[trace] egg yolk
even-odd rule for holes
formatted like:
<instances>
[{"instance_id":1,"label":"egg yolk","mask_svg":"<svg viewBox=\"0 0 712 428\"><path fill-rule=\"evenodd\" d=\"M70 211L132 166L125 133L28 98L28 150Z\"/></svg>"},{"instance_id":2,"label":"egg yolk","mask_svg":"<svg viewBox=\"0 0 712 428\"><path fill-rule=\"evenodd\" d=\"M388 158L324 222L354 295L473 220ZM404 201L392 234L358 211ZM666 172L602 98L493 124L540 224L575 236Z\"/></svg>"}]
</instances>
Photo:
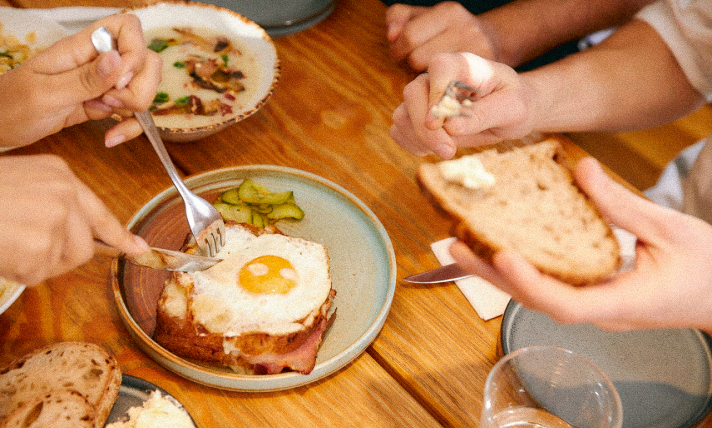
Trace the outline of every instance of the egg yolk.
<instances>
[{"instance_id":1,"label":"egg yolk","mask_svg":"<svg viewBox=\"0 0 712 428\"><path fill-rule=\"evenodd\" d=\"M245 264L240 270L238 274L238 283L246 290L254 293L267 294L284 294L288 292L296 285L297 275L291 263L287 260L281 257L272 255L264 255L256 258Z\"/></svg>"}]
</instances>

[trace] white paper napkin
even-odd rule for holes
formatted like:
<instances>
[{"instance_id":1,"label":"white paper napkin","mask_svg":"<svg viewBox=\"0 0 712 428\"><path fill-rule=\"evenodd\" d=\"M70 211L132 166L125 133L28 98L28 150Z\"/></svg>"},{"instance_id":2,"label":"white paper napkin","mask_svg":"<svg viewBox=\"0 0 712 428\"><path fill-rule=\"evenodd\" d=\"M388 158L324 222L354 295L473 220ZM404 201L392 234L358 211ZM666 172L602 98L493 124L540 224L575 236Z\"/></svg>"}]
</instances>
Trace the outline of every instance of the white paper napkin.
<instances>
[{"instance_id":1,"label":"white paper napkin","mask_svg":"<svg viewBox=\"0 0 712 428\"><path fill-rule=\"evenodd\" d=\"M481 318L486 321L502 315L511 297L486 280L477 276L454 281L455 283ZM634 268L636 236L622 229L613 227L613 232L619 243L622 261L621 272ZM449 248L456 238L451 237L432 243L431 248L439 262L444 266L455 262L449 252Z\"/></svg>"},{"instance_id":2,"label":"white paper napkin","mask_svg":"<svg viewBox=\"0 0 712 428\"><path fill-rule=\"evenodd\" d=\"M510 299L509 295L481 277L474 276L467 278L455 281L456 284L481 318L486 321L502 315ZM451 237L432 243L431 248L439 262L443 265L454 263L454 260L449 252L449 247L457 238Z\"/></svg>"}]
</instances>

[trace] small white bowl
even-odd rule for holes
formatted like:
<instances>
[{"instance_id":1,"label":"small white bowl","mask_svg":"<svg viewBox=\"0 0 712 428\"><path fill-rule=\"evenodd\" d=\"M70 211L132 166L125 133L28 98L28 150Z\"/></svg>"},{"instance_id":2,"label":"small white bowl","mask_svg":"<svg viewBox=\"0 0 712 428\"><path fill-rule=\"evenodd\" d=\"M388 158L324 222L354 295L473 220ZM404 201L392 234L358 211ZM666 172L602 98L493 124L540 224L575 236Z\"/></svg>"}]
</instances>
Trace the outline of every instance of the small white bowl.
<instances>
[{"instance_id":1,"label":"small white bowl","mask_svg":"<svg viewBox=\"0 0 712 428\"><path fill-rule=\"evenodd\" d=\"M172 2L168 1L137 8L127 9L125 13L132 13L138 16L145 31L165 27L182 27L205 28L217 34L223 35L245 47L246 56L253 56L256 63L256 76L246 76L245 85L250 87L244 93L245 98L239 100L239 106L234 106L232 114L224 115L211 124L190 125L190 115L184 116L184 121L178 125L174 123L167 125L164 117L153 115L163 140L171 142L191 142L208 136L253 114L266 103L273 93L281 73L280 64L273 41L263 28L234 11L209 4L189 2Z\"/></svg>"}]
</instances>

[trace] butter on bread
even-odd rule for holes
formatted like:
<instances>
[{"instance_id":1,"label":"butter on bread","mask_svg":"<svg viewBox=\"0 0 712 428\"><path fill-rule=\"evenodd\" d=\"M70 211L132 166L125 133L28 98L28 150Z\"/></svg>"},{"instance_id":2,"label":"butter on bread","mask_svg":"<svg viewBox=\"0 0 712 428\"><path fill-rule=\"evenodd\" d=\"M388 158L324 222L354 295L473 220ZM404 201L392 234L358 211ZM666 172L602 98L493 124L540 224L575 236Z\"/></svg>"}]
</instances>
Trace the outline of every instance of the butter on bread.
<instances>
[{"instance_id":1,"label":"butter on bread","mask_svg":"<svg viewBox=\"0 0 712 428\"><path fill-rule=\"evenodd\" d=\"M242 223L226 222L226 244L216 257L225 259L214 267L202 272L174 273L166 282L157 306L156 326L153 335L155 341L168 350L179 356L204 363L228 366L238 372L250 374L278 374L285 369L307 374L313 370L318 349L326 332L330 328L334 315L329 313L335 293L331 286L327 249L317 243L285 236L273 226L265 229ZM295 278L293 287L288 290L254 290L243 275L253 268L257 276L271 277L267 272L287 272ZM265 256L291 262L290 268L267 269L267 265L253 265Z\"/></svg>"},{"instance_id":2,"label":"butter on bread","mask_svg":"<svg viewBox=\"0 0 712 428\"><path fill-rule=\"evenodd\" d=\"M91 426L103 427L118 394L122 377L118 362L100 346L94 344L81 342L60 342L33 351L9 364L0 371L0 419L5 423L9 423L28 410L27 404L41 412L32 414L39 421L54 414L68 413L72 416L83 420L91 414ZM75 394L80 394L91 408L91 412L87 411Z\"/></svg>"},{"instance_id":3,"label":"butter on bread","mask_svg":"<svg viewBox=\"0 0 712 428\"><path fill-rule=\"evenodd\" d=\"M470 177L471 181L482 185L466 186L462 179L443 176L451 171L440 168L448 161L422 164L417 173L418 182L425 194L431 198L432 202L454 220L453 233L483 259L490 260L495 252L504 249L514 250L546 274L575 285L601 281L611 275L620 264L619 245L609 225L575 183L572 174L564 164L564 154L559 141L549 139L537 143L509 148L503 151L491 148L467 156L481 165L480 178Z\"/></svg>"}]
</instances>

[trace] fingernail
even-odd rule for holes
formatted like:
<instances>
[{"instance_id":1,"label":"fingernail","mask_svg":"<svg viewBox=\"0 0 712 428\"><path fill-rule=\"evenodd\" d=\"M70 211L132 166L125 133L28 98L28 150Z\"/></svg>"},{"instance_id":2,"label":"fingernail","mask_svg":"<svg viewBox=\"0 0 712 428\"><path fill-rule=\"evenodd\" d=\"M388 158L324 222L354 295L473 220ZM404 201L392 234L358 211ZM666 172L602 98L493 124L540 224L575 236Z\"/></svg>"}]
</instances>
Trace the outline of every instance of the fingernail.
<instances>
[{"instance_id":1,"label":"fingernail","mask_svg":"<svg viewBox=\"0 0 712 428\"><path fill-rule=\"evenodd\" d=\"M118 135L113 137L112 137L105 140L105 146L108 148L114 147L126 141L126 137L123 135Z\"/></svg>"},{"instance_id":2,"label":"fingernail","mask_svg":"<svg viewBox=\"0 0 712 428\"><path fill-rule=\"evenodd\" d=\"M387 26L387 32L386 30L387 38L389 41L393 41L394 38L395 40L395 26L393 23L389 23Z\"/></svg>"},{"instance_id":3,"label":"fingernail","mask_svg":"<svg viewBox=\"0 0 712 428\"><path fill-rule=\"evenodd\" d=\"M108 95L104 95L102 98L102 102L109 106L117 108L121 108L125 106L124 105L123 102L116 98L112 96Z\"/></svg>"},{"instance_id":4,"label":"fingernail","mask_svg":"<svg viewBox=\"0 0 712 428\"><path fill-rule=\"evenodd\" d=\"M133 72L129 72L120 78L115 87L119 90L125 88L130 82L133 77Z\"/></svg>"},{"instance_id":5,"label":"fingernail","mask_svg":"<svg viewBox=\"0 0 712 428\"><path fill-rule=\"evenodd\" d=\"M91 100L85 101L85 105L88 107L96 109L101 111L108 112L112 112L113 108L105 103L101 101L94 99L95 100Z\"/></svg>"},{"instance_id":6,"label":"fingernail","mask_svg":"<svg viewBox=\"0 0 712 428\"><path fill-rule=\"evenodd\" d=\"M112 50L103 55L97 67L97 71L101 77L107 77L111 75L119 67L120 63L120 56L118 51Z\"/></svg>"},{"instance_id":7,"label":"fingernail","mask_svg":"<svg viewBox=\"0 0 712 428\"><path fill-rule=\"evenodd\" d=\"M453 146L446 144L442 144L435 149L435 154L444 159L448 159L452 158L455 154L456 150Z\"/></svg>"},{"instance_id":8,"label":"fingernail","mask_svg":"<svg viewBox=\"0 0 712 428\"><path fill-rule=\"evenodd\" d=\"M144 239L139 236L135 235L134 238L137 248L139 248L141 253L145 252L150 250L150 246L148 245Z\"/></svg>"}]
</instances>

